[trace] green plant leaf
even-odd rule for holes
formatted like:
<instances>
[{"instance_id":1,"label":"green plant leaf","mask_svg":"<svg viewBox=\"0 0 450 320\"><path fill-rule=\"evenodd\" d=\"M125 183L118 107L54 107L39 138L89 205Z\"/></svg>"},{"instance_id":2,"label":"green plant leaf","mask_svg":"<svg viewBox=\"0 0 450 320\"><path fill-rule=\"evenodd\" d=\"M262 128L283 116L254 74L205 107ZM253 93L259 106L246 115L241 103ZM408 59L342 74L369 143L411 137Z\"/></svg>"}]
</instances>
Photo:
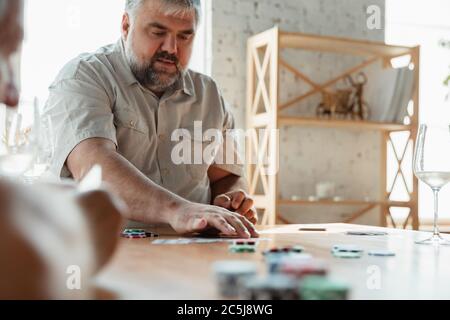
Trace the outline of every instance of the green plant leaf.
<instances>
[{"instance_id":1,"label":"green plant leaf","mask_svg":"<svg viewBox=\"0 0 450 320\"><path fill-rule=\"evenodd\" d=\"M450 74L444 81L444 85L447 86L449 86L450 84Z\"/></svg>"}]
</instances>

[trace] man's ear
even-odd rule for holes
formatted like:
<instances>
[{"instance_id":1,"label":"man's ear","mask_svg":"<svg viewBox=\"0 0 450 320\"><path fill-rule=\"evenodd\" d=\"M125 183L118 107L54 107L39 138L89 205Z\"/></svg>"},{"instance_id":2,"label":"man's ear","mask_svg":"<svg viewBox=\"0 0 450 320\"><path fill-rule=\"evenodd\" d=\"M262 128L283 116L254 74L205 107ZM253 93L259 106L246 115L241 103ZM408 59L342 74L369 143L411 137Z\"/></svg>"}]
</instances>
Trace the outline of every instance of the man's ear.
<instances>
[{"instance_id":1,"label":"man's ear","mask_svg":"<svg viewBox=\"0 0 450 320\"><path fill-rule=\"evenodd\" d=\"M122 19L122 23L121 28L122 36L124 40L127 40L130 29L130 18L128 14L129 13L124 13Z\"/></svg>"}]
</instances>

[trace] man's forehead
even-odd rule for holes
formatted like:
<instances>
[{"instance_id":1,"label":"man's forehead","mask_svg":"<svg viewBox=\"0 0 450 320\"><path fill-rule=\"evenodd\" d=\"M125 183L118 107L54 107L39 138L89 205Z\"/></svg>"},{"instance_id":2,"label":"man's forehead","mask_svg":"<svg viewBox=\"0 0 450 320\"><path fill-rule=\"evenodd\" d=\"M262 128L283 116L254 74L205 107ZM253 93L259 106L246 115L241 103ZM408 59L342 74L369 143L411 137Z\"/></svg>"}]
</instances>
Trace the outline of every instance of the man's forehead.
<instances>
[{"instance_id":1,"label":"man's forehead","mask_svg":"<svg viewBox=\"0 0 450 320\"><path fill-rule=\"evenodd\" d=\"M144 19L144 23L152 23L156 22L167 27L175 27L181 29L191 29L195 30L196 24L196 17L195 10L187 8L177 5L171 5L159 0L154 1L146 1L140 9L138 16L142 19Z\"/></svg>"}]
</instances>

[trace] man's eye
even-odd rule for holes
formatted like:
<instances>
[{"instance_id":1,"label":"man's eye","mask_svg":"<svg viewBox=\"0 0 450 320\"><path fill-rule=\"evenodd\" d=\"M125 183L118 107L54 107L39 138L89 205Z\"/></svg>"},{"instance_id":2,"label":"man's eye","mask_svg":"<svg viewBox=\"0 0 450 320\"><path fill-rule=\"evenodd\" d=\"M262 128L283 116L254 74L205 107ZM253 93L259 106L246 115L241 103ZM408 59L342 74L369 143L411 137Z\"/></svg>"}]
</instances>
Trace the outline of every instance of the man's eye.
<instances>
[{"instance_id":1,"label":"man's eye","mask_svg":"<svg viewBox=\"0 0 450 320\"><path fill-rule=\"evenodd\" d=\"M178 38L182 40L189 40L191 37L191 35L187 35L181 34L183 35L179 35Z\"/></svg>"},{"instance_id":2,"label":"man's eye","mask_svg":"<svg viewBox=\"0 0 450 320\"><path fill-rule=\"evenodd\" d=\"M154 35L160 37L164 36L166 34L163 32L153 32Z\"/></svg>"}]
</instances>

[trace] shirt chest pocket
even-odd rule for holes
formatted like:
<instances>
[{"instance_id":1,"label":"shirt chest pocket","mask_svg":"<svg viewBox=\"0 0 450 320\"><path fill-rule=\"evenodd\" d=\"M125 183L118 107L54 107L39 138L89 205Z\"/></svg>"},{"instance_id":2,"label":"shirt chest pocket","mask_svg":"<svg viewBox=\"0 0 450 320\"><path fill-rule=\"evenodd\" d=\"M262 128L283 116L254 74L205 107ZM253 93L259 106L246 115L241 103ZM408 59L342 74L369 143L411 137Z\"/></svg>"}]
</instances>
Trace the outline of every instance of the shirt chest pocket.
<instances>
[{"instance_id":1,"label":"shirt chest pocket","mask_svg":"<svg viewBox=\"0 0 450 320\"><path fill-rule=\"evenodd\" d=\"M117 109L114 114L114 123L117 128L128 130L132 130L128 133L139 133L147 136L149 131L148 125L146 124L141 115L131 110L125 109Z\"/></svg>"}]
</instances>

